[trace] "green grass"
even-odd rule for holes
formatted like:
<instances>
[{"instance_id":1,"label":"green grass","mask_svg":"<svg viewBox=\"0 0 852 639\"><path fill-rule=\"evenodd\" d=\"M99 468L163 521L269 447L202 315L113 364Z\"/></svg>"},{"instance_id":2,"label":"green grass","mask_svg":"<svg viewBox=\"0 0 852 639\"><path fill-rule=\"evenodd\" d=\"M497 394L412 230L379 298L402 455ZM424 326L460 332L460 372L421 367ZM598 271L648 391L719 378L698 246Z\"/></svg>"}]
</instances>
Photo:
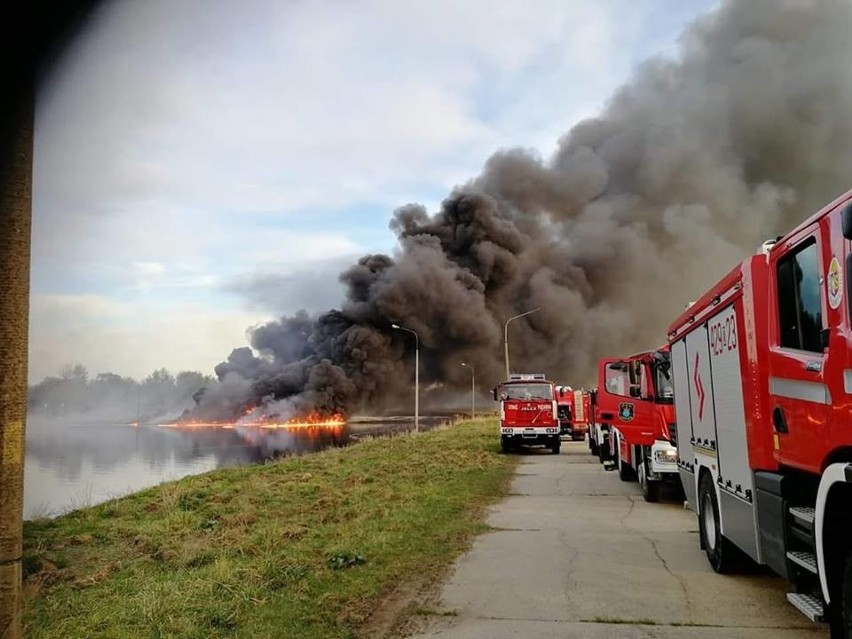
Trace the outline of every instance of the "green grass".
<instances>
[{"instance_id":1,"label":"green grass","mask_svg":"<svg viewBox=\"0 0 852 639\"><path fill-rule=\"evenodd\" d=\"M25 626L27 638L138 637L142 638L273 637L336 638L359 637L359 628L387 594L402 583L437 580L477 533L484 531L485 506L505 495L514 465L513 458L500 455L494 420L482 420L432 432L368 441L349 447L258 466L222 470L174 482L51 520L25 524Z\"/></svg>"}]
</instances>

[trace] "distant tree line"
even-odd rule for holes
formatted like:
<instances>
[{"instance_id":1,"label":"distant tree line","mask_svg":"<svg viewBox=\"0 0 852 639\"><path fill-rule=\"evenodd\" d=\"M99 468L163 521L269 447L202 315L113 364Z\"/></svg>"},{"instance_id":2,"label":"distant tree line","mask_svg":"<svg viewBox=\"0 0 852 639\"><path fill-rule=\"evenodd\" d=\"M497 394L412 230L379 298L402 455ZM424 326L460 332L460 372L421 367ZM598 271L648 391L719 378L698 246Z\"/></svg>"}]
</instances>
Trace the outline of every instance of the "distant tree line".
<instances>
[{"instance_id":1,"label":"distant tree line","mask_svg":"<svg viewBox=\"0 0 852 639\"><path fill-rule=\"evenodd\" d=\"M217 383L213 377L193 371L183 371L173 375L164 368L154 371L141 381L111 373L100 373L92 378L85 366L78 364L68 364L62 368L58 376L49 376L28 389L28 409L30 413L56 417L79 415L100 416L106 419L147 420L178 414L194 403L194 398L204 389Z\"/></svg>"}]
</instances>

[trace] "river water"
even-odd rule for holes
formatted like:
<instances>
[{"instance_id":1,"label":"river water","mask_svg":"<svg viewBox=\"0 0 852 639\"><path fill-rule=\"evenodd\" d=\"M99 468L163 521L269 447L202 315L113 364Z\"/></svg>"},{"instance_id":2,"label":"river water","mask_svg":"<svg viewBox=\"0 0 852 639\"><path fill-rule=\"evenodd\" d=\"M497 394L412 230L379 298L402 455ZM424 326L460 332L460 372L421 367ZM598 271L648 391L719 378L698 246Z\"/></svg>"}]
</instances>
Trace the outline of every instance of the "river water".
<instances>
[{"instance_id":1,"label":"river water","mask_svg":"<svg viewBox=\"0 0 852 639\"><path fill-rule=\"evenodd\" d=\"M92 505L167 481L220 468L259 463L283 456L313 452L334 446L346 446L365 436L380 436L411 429L410 419L350 424L340 429L276 430L244 426L229 428L170 428L153 425L57 421L29 418L27 425L24 489L24 519L56 515L79 508ZM428 430L441 420L435 418L421 418L421 429Z\"/></svg>"},{"instance_id":2,"label":"river water","mask_svg":"<svg viewBox=\"0 0 852 639\"><path fill-rule=\"evenodd\" d=\"M353 440L349 428L302 431L267 430L249 427L177 429L157 426L83 422L79 423L31 419L27 424L24 490L24 519L54 515L97 503L167 481L224 467L253 464L285 455L311 452L332 446L345 446Z\"/></svg>"}]
</instances>

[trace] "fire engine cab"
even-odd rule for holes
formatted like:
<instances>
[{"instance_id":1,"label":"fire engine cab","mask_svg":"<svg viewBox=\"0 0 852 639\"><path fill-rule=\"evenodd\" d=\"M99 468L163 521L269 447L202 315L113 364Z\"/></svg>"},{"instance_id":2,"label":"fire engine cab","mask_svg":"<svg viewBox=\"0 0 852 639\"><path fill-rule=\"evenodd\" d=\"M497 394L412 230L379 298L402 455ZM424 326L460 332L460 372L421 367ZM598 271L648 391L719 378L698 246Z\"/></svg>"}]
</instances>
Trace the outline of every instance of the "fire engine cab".
<instances>
[{"instance_id":1,"label":"fire engine cab","mask_svg":"<svg viewBox=\"0 0 852 639\"><path fill-rule=\"evenodd\" d=\"M606 358L599 361L599 373L597 401L604 442L598 444L600 458L604 463L613 462L623 482L638 479L645 501L658 502L661 488L664 483L671 483L680 491L678 474L673 397L668 346L658 349L616 359Z\"/></svg>"},{"instance_id":2,"label":"fire engine cab","mask_svg":"<svg viewBox=\"0 0 852 639\"><path fill-rule=\"evenodd\" d=\"M760 253L742 262L682 314L669 328L679 447L678 469L690 506L698 515L701 545L716 572L728 572L745 556L770 568L793 584L788 600L812 620L830 622L832 639L852 639L852 414L852 294L852 190L776 241L765 243Z\"/></svg>"},{"instance_id":3,"label":"fire engine cab","mask_svg":"<svg viewBox=\"0 0 852 639\"><path fill-rule=\"evenodd\" d=\"M545 374L511 374L509 380L498 385L493 391L494 399L500 403L500 421L501 447L505 454L523 446L540 445L549 448L555 455L560 452L560 433L555 395L554 383L545 379Z\"/></svg>"}]
</instances>

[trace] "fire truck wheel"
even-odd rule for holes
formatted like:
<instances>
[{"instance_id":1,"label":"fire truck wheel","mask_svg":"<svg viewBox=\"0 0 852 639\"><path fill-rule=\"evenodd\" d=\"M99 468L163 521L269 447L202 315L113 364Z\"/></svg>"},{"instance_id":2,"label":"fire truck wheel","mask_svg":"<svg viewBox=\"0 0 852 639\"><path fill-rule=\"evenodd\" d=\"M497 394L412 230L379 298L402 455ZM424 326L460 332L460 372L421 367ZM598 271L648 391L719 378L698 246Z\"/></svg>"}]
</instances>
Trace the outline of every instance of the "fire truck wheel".
<instances>
[{"instance_id":1,"label":"fire truck wheel","mask_svg":"<svg viewBox=\"0 0 852 639\"><path fill-rule=\"evenodd\" d=\"M702 474L699 486L699 527L701 538L708 560L715 572L722 574L729 574L735 571L735 565L737 561L736 548L721 534L719 508L715 490L712 479L708 472Z\"/></svg>"},{"instance_id":2,"label":"fire truck wheel","mask_svg":"<svg viewBox=\"0 0 852 639\"><path fill-rule=\"evenodd\" d=\"M852 552L850 552L847 557L843 571L842 580L836 593L832 595L832 600L840 602L839 609L834 610L830 610L830 635L831 639L852 639Z\"/></svg>"},{"instance_id":3,"label":"fire truck wheel","mask_svg":"<svg viewBox=\"0 0 852 639\"><path fill-rule=\"evenodd\" d=\"M644 490L643 491L643 497L646 502L651 503L655 503L659 502L660 490L660 483L656 481L647 482Z\"/></svg>"},{"instance_id":4,"label":"fire truck wheel","mask_svg":"<svg viewBox=\"0 0 852 639\"><path fill-rule=\"evenodd\" d=\"M659 501L660 491L660 481L647 481L647 468L645 464L641 463L639 468L638 479L644 500L649 503L656 503Z\"/></svg>"},{"instance_id":5,"label":"fire truck wheel","mask_svg":"<svg viewBox=\"0 0 852 639\"><path fill-rule=\"evenodd\" d=\"M509 454L513 451L513 447L511 443L506 439L504 437L501 441L501 449L503 454Z\"/></svg>"},{"instance_id":6,"label":"fire truck wheel","mask_svg":"<svg viewBox=\"0 0 852 639\"><path fill-rule=\"evenodd\" d=\"M660 494L660 483L657 481L646 481L642 484L642 494L645 501L649 503L655 503L659 502Z\"/></svg>"},{"instance_id":7,"label":"fire truck wheel","mask_svg":"<svg viewBox=\"0 0 852 639\"><path fill-rule=\"evenodd\" d=\"M596 442L590 438L589 441L589 448L592 456L597 456L599 455L598 446Z\"/></svg>"},{"instance_id":8,"label":"fire truck wheel","mask_svg":"<svg viewBox=\"0 0 852 639\"><path fill-rule=\"evenodd\" d=\"M621 481L628 482L635 480L635 474L634 469L624 462L619 457L618 462L618 471L619 477Z\"/></svg>"},{"instance_id":9,"label":"fire truck wheel","mask_svg":"<svg viewBox=\"0 0 852 639\"><path fill-rule=\"evenodd\" d=\"M558 454L560 453L561 443L559 439L557 439L550 447L552 454Z\"/></svg>"}]
</instances>

